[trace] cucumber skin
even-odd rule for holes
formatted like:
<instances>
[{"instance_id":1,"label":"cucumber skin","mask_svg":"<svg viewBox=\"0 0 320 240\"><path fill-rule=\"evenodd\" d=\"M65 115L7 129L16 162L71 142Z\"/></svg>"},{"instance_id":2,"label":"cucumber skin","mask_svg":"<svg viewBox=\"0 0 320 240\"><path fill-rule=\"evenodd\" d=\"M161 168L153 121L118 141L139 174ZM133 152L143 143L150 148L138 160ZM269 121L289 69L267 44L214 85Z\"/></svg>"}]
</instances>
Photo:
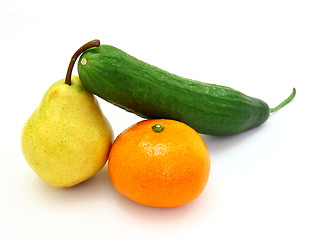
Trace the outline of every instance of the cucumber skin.
<instances>
[{"instance_id":1,"label":"cucumber skin","mask_svg":"<svg viewBox=\"0 0 320 240\"><path fill-rule=\"evenodd\" d=\"M224 136L236 134L251 128L257 127L266 121L270 114L270 109L267 103L257 98L250 97L234 89L224 86L200 82L188 79L175 75L139 60L121 50L109 45L101 45L101 46L88 49L81 55L78 64L78 74L83 84L89 91L107 101L130 112L134 113L141 117L149 119L157 119L162 118L178 120L185 123L200 133L211 135ZM87 62L84 66L80 63L83 58L87 58Z\"/></svg>"}]
</instances>

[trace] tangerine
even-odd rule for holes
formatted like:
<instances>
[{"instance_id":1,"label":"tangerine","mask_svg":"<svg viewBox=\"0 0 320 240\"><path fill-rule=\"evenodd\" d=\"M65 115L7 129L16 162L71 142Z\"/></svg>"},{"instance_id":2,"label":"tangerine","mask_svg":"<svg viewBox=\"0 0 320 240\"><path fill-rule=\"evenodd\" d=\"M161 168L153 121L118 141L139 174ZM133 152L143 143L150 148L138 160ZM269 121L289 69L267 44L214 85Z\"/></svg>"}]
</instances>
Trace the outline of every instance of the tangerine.
<instances>
[{"instance_id":1,"label":"tangerine","mask_svg":"<svg viewBox=\"0 0 320 240\"><path fill-rule=\"evenodd\" d=\"M210 170L210 158L208 150L201 136L193 129L187 125L179 121L164 119L155 119L151 120L145 120L133 125L118 135L111 148L109 156L108 169L110 178L114 186L121 194L138 203L149 206L156 207L177 207L188 203L196 199L203 191L208 181Z\"/></svg>"}]
</instances>

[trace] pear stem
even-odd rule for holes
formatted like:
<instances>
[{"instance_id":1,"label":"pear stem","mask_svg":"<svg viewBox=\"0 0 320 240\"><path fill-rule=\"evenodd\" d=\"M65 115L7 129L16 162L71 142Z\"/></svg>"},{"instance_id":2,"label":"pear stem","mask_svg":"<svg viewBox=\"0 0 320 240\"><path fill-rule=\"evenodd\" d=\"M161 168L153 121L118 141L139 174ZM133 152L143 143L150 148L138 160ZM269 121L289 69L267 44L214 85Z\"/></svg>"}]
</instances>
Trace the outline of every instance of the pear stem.
<instances>
[{"instance_id":1,"label":"pear stem","mask_svg":"<svg viewBox=\"0 0 320 240\"><path fill-rule=\"evenodd\" d=\"M94 47L99 47L100 45L100 41L97 39L90 41L89 42L85 44L76 51L73 55L70 61L67 72L65 80L65 84L71 85L71 75L73 67L77 59L80 55L82 53L88 49Z\"/></svg>"}]
</instances>

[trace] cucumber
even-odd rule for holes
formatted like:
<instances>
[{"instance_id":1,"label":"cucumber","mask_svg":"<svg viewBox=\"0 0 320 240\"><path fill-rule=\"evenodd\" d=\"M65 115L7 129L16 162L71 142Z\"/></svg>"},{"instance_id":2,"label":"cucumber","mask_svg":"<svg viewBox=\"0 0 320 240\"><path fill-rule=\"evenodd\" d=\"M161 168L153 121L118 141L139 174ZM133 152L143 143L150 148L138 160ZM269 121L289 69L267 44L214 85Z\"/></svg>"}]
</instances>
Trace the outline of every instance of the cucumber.
<instances>
[{"instance_id":1,"label":"cucumber","mask_svg":"<svg viewBox=\"0 0 320 240\"><path fill-rule=\"evenodd\" d=\"M101 46L91 48L83 52L78 62L78 74L83 84L89 91L107 101L117 106L144 118L151 119L163 118L177 120L185 123L200 133L204 134L224 136L236 134L263 124L269 117L271 112L275 111L281 108L292 100L297 92L294 88L289 97L278 106L270 109L267 103L257 98L251 97L229 87L201 82L181 77L163 70L139 60L119 49L109 45L99 45Z\"/></svg>"}]
</instances>

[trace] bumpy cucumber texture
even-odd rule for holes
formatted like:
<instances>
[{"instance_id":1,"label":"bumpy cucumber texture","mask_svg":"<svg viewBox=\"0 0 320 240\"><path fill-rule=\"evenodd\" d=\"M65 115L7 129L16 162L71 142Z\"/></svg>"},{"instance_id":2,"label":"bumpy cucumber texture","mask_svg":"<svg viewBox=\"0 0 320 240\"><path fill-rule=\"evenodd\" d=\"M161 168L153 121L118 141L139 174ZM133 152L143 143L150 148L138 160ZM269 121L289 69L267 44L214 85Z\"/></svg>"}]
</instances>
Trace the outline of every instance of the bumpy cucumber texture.
<instances>
[{"instance_id":1,"label":"bumpy cucumber texture","mask_svg":"<svg viewBox=\"0 0 320 240\"><path fill-rule=\"evenodd\" d=\"M275 111L281 108L293 99L296 93L295 88L288 98L275 108L270 109L267 103L259 99L248 96L238 91L228 87L196 81L181 77L163 70L139 60L121 50L109 45L101 45L98 47L94 47L87 50L80 56L78 63L78 72L83 85L90 91L105 100L128 111L147 119L162 118L178 120L185 123L200 133L211 135L232 135L260 125L267 120L271 112Z\"/></svg>"}]
</instances>

